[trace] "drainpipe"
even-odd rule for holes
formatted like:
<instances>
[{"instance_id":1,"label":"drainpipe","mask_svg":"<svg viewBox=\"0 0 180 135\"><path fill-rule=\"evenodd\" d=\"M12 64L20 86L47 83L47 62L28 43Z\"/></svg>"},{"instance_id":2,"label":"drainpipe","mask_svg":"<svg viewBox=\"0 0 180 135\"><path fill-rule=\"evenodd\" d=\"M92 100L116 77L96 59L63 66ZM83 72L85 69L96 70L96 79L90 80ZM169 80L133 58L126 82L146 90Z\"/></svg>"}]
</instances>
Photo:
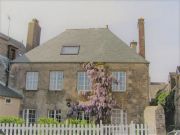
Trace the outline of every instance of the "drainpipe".
<instances>
[{"instance_id":1,"label":"drainpipe","mask_svg":"<svg viewBox=\"0 0 180 135\"><path fill-rule=\"evenodd\" d=\"M6 87L8 87L9 83L9 75L10 67L10 63L9 61L6 69Z\"/></svg>"}]
</instances>

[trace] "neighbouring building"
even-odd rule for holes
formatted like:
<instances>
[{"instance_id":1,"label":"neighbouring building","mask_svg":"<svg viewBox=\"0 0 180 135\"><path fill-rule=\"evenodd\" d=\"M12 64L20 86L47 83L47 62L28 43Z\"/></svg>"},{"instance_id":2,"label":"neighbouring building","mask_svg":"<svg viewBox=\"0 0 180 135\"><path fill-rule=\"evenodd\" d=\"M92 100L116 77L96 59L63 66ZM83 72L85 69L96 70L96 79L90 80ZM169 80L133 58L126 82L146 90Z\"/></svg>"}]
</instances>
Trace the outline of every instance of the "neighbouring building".
<instances>
[{"instance_id":1,"label":"neighbouring building","mask_svg":"<svg viewBox=\"0 0 180 135\"><path fill-rule=\"evenodd\" d=\"M114 76L120 83L120 85L112 85L112 93L116 100L121 106L121 108L114 108L111 117L123 122L125 118L120 115L122 108L126 113L127 117L127 121L142 122L143 120L143 114L144 108L148 105L149 101L148 97L149 91L149 63L145 58L145 50L144 19L140 18L138 21L139 31L139 51L137 54L136 50L137 42L132 41L130 47L107 28L72 29L68 29L59 35L43 44L39 46L40 28L38 21L34 19L29 26L29 31L33 31L37 34L28 34L32 32L28 32L27 47L28 52L24 55L12 61L10 76L14 76L9 78L9 85L19 90L24 96L21 108L21 114L24 119L25 117L27 122L35 122L38 117L48 117L55 118L59 120L66 118L67 110L68 110L67 103L68 100L79 100L81 97L79 93L90 91L90 85L86 74L83 70L82 65L85 62L101 62L108 66ZM86 118L90 116L82 116Z\"/></svg>"},{"instance_id":2,"label":"neighbouring building","mask_svg":"<svg viewBox=\"0 0 180 135\"><path fill-rule=\"evenodd\" d=\"M21 99L23 98L22 95L19 94L13 90L7 87L2 84L0 84L0 116L16 116L18 117L20 112L19 112L21 104Z\"/></svg>"},{"instance_id":3,"label":"neighbouring building","mask_svg":"<svg viewBox=\"0 0 180 135\"><path fill-rule=\"evenodd\" d=\"M179 129L180 129L180 66L177 66L176 73L176 83L174 100L175 106L175 127Z\"/></svg>"},{"instance_id":4,"label":"neighbouring building","mask_svg":"<svg viewBox=\"0 0 180 135\"><path fill-rule=\"evenodd\" d=\"M9 61L13 60L18 57L23 55L26 51L26 49L24 45L20 42L2 33L0 33L0 81L4 83L7 83L7 76Z\"/></svg>"},{"instance_id":5,"label":"neighbouring building","mask_svg":"<svg viewBox=\"0 0 180 135\"><path fill-rule=\"evenodd\" d=\"M156 97L158 91L169 91L169 88L167 83L161 82L152 82L150 83L149 92L149 96L150 102L154 100Z\"/></svg>"},{"instance_id":6,"label":"neighbouring building","mask_svg":"<svg viewBox=\"0 0 180 135\"><path fill-rule=\"evenodd\" d=\"M9 88L8 85L9 75L10 61L13 60L18 57L23 55L26 51L25 46L20 42L2 33L0 33L0 116L19 116L22 96L17 91L12 88Z\"/></svg>"}]
</instances>

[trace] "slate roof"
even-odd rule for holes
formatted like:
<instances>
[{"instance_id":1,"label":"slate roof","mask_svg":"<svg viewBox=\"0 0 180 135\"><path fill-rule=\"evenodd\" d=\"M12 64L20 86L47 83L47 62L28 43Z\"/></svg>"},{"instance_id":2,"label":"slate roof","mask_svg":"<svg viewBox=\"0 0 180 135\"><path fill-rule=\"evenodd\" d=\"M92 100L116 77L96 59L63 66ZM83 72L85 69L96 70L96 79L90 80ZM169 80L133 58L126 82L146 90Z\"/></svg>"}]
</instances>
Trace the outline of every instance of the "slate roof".
<instances>
[{"instance_id":1,"label":"slate roof","mask_svg":"<svg viewBox=\"0 0 180 135\"><path fill-rule=\"evenodd\" d=\"M18 98L22 98L22 95L21 95L13 90L5 86L0 83L0 96L7 97Z\"/></svg>"},{"instance_id":2,"label":"slate roof","mask_svg":"<svg viewBox=\"0 0 180 135\"><path fill-rule=\"evenodd\" d=\"M1 38L7 41L9 43L6 45L11 45L17 48L22 48L20 49L25 50L25 48L24 44L6 35L0 32L0 38Z\"/></svg>"},{"instance_id":3,"label":"slate roof","mask_svg":"<svg viewBox=\"0 0 180 135\"><path fill-rule=\"evenodd\" d=\"M87 29L68 29L59 35L43 44L35 48L28 52L24 55L18 58L13 61L15 63L26 63L33 62L31 63L56 62L109 62L142 63L149 63L144 58L139 55L124 42L115 35L107 28L91 28ZM61 49L63 46L67 46L70 45L79 45L80 47L79 54L77 55L60 55Z\"/></svg>"}]
</instances>

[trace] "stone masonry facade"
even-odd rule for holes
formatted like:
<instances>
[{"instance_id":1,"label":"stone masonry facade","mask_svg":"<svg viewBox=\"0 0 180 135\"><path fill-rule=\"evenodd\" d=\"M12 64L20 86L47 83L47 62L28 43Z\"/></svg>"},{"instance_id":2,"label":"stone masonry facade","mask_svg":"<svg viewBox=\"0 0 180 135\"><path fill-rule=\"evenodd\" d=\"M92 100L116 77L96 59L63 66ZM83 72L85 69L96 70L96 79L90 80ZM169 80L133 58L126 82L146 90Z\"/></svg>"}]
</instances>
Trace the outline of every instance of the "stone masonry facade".
<instances>
[{"instance_id":1,"label":"stone masonry facade","mask_svg":"<svg viewBox=\"0 0 180 135\"><path fill-rule=\"evenodd\" d=\"M9 53L8 55L10 48L15 48L16 52L15 53L17 58L19 55L20 54L24 54L25 52L25 47L24 47L21 45L20 44L18 41L16 41L13 39L5 35L0 33L0 81L4 83L6 83L7 77L7 72L6 72L9 61Z\"/></svg>"},{"instance_id":2,"label":"stone masonry facade","mask_svg":"<svg viewBox=\"0 0 180 135\"><path fill-rule=\"evenodd\" d=\"M9 81L9 85L18 89L24 96L23 103L21 106L21 110L29 108L37 110L37 117L43 117L41 116L47 117L48 110L56 108L61 110L62 118L65 118L68 110L67 104L66 100L69 99L73 100L77 100L81 97L78 94L76 87L77 87L77 71L83 71L82 67L82 63L27 63L20 64L16 63L11 65L11 69ZM128 123L131 121L138 122L143 122L143 114L144 108L148 105L149 75L149 64L144 64L136 63L138 64L128 63L105 63L110 69L110 71L126 71L126 92L113 92L113 96L114 96L118 104L122 106L123 109L127 111ZM49 77L50 71L63 71L64 75L64 86L63 90L59 91L49 91ZM25 89L26 77L26 72L33 71L39 72L38 85L38 90L34 91L27 90Z\"/></svg>"}]
</instances>

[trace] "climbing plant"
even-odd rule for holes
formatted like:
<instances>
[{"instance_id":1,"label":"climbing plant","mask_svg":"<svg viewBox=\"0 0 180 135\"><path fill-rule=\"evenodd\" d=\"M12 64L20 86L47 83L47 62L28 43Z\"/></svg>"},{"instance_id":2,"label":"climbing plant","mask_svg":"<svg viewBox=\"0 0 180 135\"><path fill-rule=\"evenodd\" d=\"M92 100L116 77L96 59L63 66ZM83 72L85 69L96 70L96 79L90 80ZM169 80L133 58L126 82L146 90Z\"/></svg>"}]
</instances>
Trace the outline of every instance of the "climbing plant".
<instances>
[{"instance_id":1,"label":"climbing plant","mask_svg":"<svg viewBox=\"0 0 180 135\"><path fill-rule=\"evenodd\" d=\"M159 104L163 106L165 114L165 118L166 126L167 131L171 131L174 127L174 113L175 109L174 102L174 96L175 90L169 91L171 92L165 91L160 90L160 91L157 92L155 100L152 103L151 101L151 105L157 105Z\"/></svg>"},{"instance_id":2,"label":"climbing plant","mask_svg":"<svg viewBox=\"0 0 180 135\"><path fill-rule=\"evenodd\" d=\"M88 96L87 100L89 101L88 104L82 104L75 102L77 103L71 103L70 110L68 114L71 117L77 117L79 111L83 111L86 113L84 114L89 114L95 118L95 122L98 123L99 123L101 119L103 123L109 123L110 121L111 110L115 105L116 107L116 103L112 96L111 91L112 82L117 83L116 79L113 78L110 73L108 69L105 65L97 63L86 63L84 64L83 65L83 69L86 71L87 75L90 80L91 84L91 92ZM87 96L86 94L83 95Z\"/></svg>"}]
</instances>

